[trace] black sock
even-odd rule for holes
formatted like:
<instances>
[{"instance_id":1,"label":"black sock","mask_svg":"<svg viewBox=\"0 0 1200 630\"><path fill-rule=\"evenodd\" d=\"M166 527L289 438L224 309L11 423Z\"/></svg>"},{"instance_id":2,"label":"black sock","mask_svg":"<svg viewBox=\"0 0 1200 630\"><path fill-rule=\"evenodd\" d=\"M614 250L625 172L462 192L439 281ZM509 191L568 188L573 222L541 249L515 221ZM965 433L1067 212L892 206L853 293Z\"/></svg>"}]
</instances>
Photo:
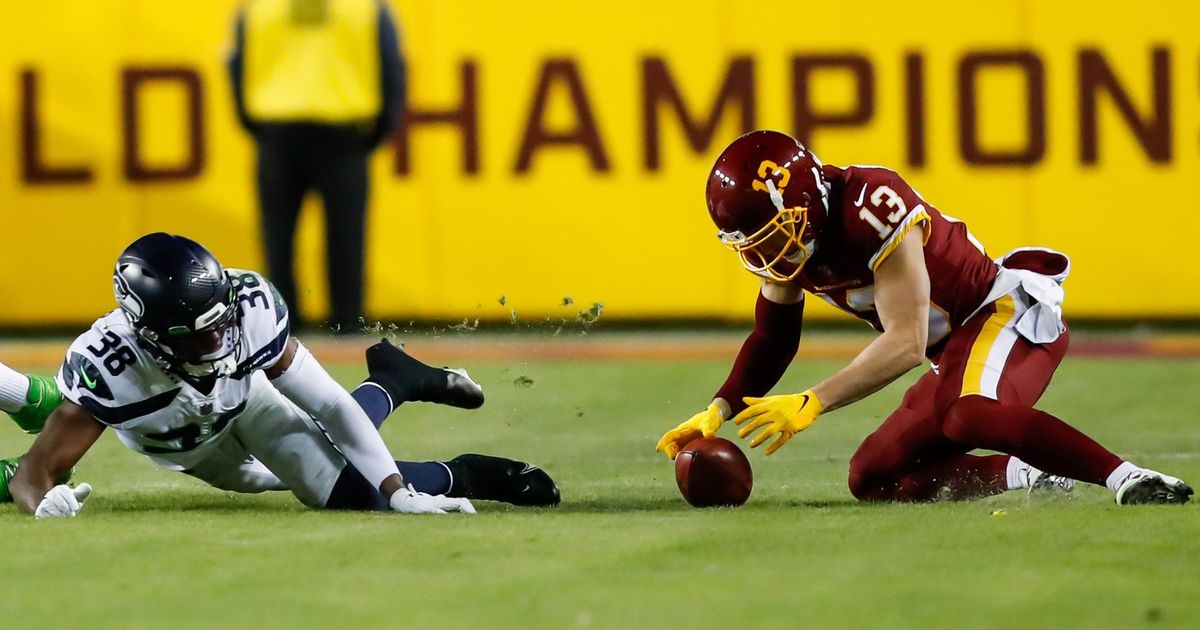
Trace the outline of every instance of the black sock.
<instances>
[{"instance_id":1,"label":"black sock","mask_svg":"<svg viewBox=\"0 0 1200 630\"><path fill-rule=\"evenodd\" d=\"M374 487L364 477L354 466L347 464L339 476L324 507L331 510L385 511L390 510L390 502Z\"/></svg>"},{"instance_id":2,"label":"black sock","mask_svg":"<svg viewBox=\"0 0 1200 630\"><path fill-rule=\"evenodd\" d=\"M436 461L418 462L396 461L396 464L406 483L412 485L416 491L432 495L445 494L449 495L452 485L452 474L447 464Z\"/></svg>"},{"instance_id":3,"label":"black sock","mask_svg":"<svg viewBox=\"0 0 1200 630\"><path fill-rule=\"evenodd\" d=\"M351 395L363 410L378 430L397 405L393 400L389 392L379 384L367 379L354 390Z\"/></svg>"},{"instance_id":4,"label":"black sock","mask_svg":"<svg viewBox=\"0 0 1200 630\"><path fill-rule=\"evenodd\" d=\"M369 375L366 381L373 383L384 389L390 397L394 406L410 401L427 401L446 387L446 376L443 370L430 366L409 355L401 349L393 346L385 340L368 348L366 354Z\"/></svg>"}]
</instances>

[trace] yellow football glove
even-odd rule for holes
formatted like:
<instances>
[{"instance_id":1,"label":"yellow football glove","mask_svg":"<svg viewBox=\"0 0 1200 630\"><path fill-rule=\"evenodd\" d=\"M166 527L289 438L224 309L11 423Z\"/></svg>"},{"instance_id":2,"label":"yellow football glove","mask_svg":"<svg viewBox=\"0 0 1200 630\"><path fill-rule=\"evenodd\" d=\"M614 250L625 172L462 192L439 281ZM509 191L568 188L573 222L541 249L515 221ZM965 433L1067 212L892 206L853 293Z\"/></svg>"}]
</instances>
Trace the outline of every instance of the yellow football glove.
<instances>
[{"instance_id":1,"label":"yellow football glove","mask_svg":"<svg viewBox=\"0 0 1200 630\"><path fill-rule=\"evenodd\" d=\"M746 423L739 431L738 438L745 438L761 427L767 427L750 441L750 448L755 448L774 435L779 436L765 451L768 456L774 453L796 433L809 427L823 411L822 405L811 389L799 394L769 396L764 398L746 397L742 400L749 406L734 417L733 422L739 425Z\"/></svg>"},{"instance_id":2,"label":"yellow football glove","mask_svg":"<svg viewBox=\"0 0 1200 630\"><path fill-rule=\"evenodd\" d=\"M718 405L714 402L703 411L693 416L673 429L666 432L659 441L656 447L656 451L664 453L673 460L682 448L695 439L715 436L724 421L722 414Z\"/></svg>"}]
</instances>

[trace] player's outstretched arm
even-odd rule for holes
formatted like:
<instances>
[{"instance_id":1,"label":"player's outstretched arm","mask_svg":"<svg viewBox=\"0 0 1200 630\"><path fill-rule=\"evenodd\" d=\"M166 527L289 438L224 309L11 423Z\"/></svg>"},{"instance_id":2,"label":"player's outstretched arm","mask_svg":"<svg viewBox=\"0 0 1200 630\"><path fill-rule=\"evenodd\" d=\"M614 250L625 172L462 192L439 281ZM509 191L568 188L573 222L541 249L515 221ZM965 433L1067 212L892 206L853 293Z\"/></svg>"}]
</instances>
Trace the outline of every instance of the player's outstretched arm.
<instances>
[{"instance_id":1,"label":"player's outstretched arm","mask_svg":"<svg viewBox=\"0 0 1200 630\"><path fill-rule=\"evenodd\" d=\"M827 412L857 401L881 389L924 361L928 336L930 282L924 259L923 241L919 230L915 230L902 239L893 253L875 269L875 307L884 331L875 339L847 366L812 389Z\"/></svg>"},{"instance_id":2,"label":"player's outstretched arm","mask_svg":"<svg viewBox=\"0 0 1200 630\"><path fill-rule=\"evenodd\" d=\"M714 436L724 422L745 407L742 397L763 395L779 381L797 352L801 335L803 312L803 290L797 287L769 282L763 279L755 310L755 328L743 343L729 375L707 409L695 415L664 434L655 449L674 459L680 450L695 438Z\"/></svg>"},{"instance_id":3,"label":"player's outstretched arm","mask_svg":"<svg viewBox=\"0 0 1200 630\"><path fill-rule=\"evenodd\" d=\"M82 506L81 499L86 499L86 493L72 491L65 486L55 486L53 482L72 468L95 442L104 430L104 426L82 407L64 400L47 420L44 428L24 456L10 484L10 490L15 502L24 512L41 516L74 516ZM86 486L90 492L90 486L81 483L80 490Z\"/></svg>"},{"instance_id":4,"label":"player's outstretched arm","mask_svg":"<svg viewBox=\"0 0 1200 630\"><path fill-rule=\"evenodd\" d=\"M813 388L802 393L743 399L749 406L732 420L742 426L738 436L744 438L762 428L749 444L755 448L773 436L778 436L766 450L767 455L774 453L796 433L809 427L820 414L854 402L882 388L923 361L928 332L929 280L923 257L923 243L919 235L904 237L892 254L877 267L875 274L876 307L884 332L874 340L848 365Z\"/></svg>"}]
</instances>

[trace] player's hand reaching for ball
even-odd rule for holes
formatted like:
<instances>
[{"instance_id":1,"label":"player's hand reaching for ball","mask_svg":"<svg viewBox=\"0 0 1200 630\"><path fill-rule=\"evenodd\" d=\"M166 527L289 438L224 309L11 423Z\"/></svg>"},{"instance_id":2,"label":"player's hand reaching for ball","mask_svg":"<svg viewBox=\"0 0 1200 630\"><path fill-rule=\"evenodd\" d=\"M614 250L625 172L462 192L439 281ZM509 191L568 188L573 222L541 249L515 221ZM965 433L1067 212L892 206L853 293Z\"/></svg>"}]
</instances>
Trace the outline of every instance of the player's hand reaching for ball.
<instances>
[{"instance_id":1,"label":"player's hand reaching for ball","mask_svg":"<svg viewBox=\"0 0 1200 630\"><path fill-rule=\"evenodd\" d=\"M703 437L714 437L725 420L720 406L715 401L703 411L696 414L676 427L666 432L659 441L656 447L656 451L664 453L673 460L683 447L693 440Z\"/></svg>"},{"instance_id":2,"label":"player's hand reaching for ball","mask_svg":"<svg viewBox=\"0 0 1200 630\"><path fill-rule=\"evenodd\" d=\"M774 453L796 433L808 428L823 411L823 407L811 389L799 394L779 395L760 398L754 397L742 398L748 407L734 417L733 422L739 425L743 425L738 434L739 438L745 438L759 428L766 427L750 441L750 447L755 448L774 435L779 436L765 451L768 456Z\"/></svg>"}]
</instances>

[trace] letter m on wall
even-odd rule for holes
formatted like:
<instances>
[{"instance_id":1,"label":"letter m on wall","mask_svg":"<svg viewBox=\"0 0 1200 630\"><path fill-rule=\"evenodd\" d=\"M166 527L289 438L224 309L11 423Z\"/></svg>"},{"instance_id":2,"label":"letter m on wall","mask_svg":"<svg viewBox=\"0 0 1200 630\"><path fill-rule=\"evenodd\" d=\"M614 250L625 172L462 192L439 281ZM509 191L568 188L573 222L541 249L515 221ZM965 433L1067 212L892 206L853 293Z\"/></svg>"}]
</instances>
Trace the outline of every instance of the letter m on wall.
<instances>
[{"instance_id":1,"label":"letter m on wall","mask_svg":"<svg viewBox=\"0 0 1200 630\"><path fill-rule=\"evenodd\" d=\"M660 108L665 104L680 122L689 145L694 152L701 154L709 151L724 113L730 107L736 104L740 111L740 128L743 133L755 128L755 98L754 61L749 57L736 57L731 59L719 91L705 119L694 119L664 59L657 57L647 57L642 60L643 104L644 164L649 171L660 170L662 159L661 155Z\"/></svg>"}]
</instances>

